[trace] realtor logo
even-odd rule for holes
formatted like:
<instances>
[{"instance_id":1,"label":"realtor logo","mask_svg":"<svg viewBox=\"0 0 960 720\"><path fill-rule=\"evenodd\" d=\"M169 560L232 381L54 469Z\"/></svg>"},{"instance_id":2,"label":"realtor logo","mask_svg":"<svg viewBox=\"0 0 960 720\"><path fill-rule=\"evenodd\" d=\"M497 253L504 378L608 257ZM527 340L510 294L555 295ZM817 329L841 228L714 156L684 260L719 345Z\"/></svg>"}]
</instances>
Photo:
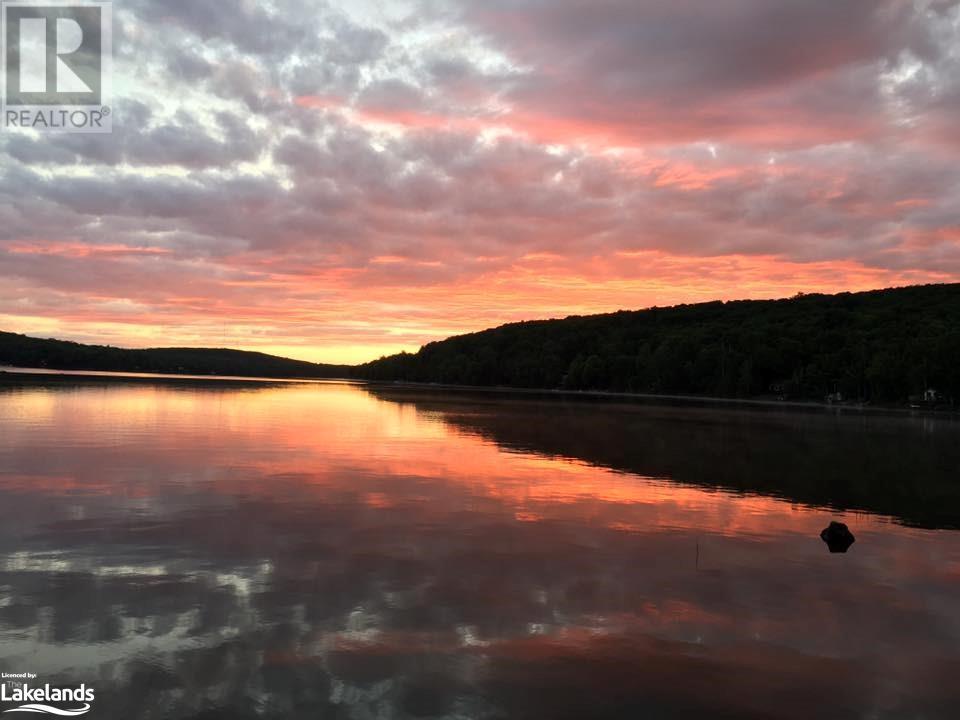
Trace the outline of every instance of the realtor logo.
<instances>
[{"instance_id":1,"label":"realtor logo","mask_svg":"<svg viewBox=\"0 0 960 720\"><path fill-rule=\"evenodd\" d=\"M36 679L36 673L2 673L3 681L0 685L0 703L16 703L16 706L3 710L2 715L22 713L49 715L63 717L77 717L87 714L92 708L92 704L95 700L95 691L84 684L74 688L63 688L51 686L48 682L41 686L31 686L29 681Z\"/></svg>"},{"instance_id":2,"label":"realtor logo","mask_svg":"<svg viewBox=\"0 0 960 720\"><path fill-rule=\"evenodd\" d=\"M112 6L110 2L64 2L60 0L6 0L2 3L3 73L2 123L4 128L29 128L39 131L84 132L111 132L112 48Z\"/></svg>"}]
</instances>

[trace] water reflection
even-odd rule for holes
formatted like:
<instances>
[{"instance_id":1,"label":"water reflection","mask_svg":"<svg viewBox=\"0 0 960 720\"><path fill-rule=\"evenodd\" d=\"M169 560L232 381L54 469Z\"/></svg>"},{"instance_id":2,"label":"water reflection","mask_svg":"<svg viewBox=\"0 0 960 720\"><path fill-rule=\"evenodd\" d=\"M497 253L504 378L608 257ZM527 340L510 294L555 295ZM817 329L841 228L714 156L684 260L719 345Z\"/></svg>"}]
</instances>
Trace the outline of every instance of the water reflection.
<instances>
[{"instance_id":1,"label":"water reflection","mask_svg":"<svg viewBox=\"0 0 960 720\"><path fill-rule=\"evenodd\" d=\"M414 404L422 414L441 414L446 423L505 447L555 457L569 457L617 470L702 486L777 496L797 502L887 514L907 524L933 528L960 528L960 485L955 481L960 470L960 422L952 418L812 411L711 408L658 405L629 405L576 401L526 401L480 394L448 396L401 388L375 387L370 390L377 397L394 402Z\"/></svg>"},{"instance_id":2,"label":"water reflection","mask_svg":"<svg viewBox=\"0 0 960 720\"><path fill-rule=\"evenodd\" d=\"M924 429L902 419L836 421L832 418L449 397L343 385L243 387L89 383L11 387L0 398L0 670L91 684L99 690L92 717L184 718L203 717L670 717L951 716L960 698L952 677L960 667L960 619L956 610L960 557L959 534L898 524L954 525L957 508L944 484L957 431L950 425ZM843 470L821 467L812 490L800 487L800 468L840 457L834 447L873 448L885 459L889 437L896 437L905 457L919 458L909 479L894 488L884 470L879 486L901 493L879 501L860 489L876 482L877 459L843 460ZM839 518L856 531L857 544L846 556L825 553L819 530ZM903 497L914 498L904 516L837 511L843 507L877 511Z\"/></svg>"}]
</instances>

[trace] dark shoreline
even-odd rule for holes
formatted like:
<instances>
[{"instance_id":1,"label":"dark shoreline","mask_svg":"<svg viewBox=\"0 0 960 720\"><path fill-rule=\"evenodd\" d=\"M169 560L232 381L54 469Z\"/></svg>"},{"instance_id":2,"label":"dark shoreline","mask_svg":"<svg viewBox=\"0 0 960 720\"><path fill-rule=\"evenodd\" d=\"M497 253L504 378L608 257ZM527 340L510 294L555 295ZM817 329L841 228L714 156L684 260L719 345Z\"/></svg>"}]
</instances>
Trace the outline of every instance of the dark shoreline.
<instances>
[{"instance_id":1,"label":"dark shoreline","mask_svg":"<svg viewBox=\"0 0 960 720\"><path fill-rule=\"evenodd\" d=\"M629 393L598 391L474 386L432 383L368 381L357 381L364 385L414 390L445 390L465 394L482 394L507 397L518 395L534 399L553 399L576 400L615 404L636 405L660 405L765 410L783 410L793 412L816 412L829 411L835 414L857 414L915 416L960 417L960 411L942 408L917 408L905 406L852 403L835 403L757 398L734 398L688 395Z\"/></svg>"},{"instance_id":2,"label":"dark shoreline","mask_svg":"<svg viewBox=\"0 0 960 720\"><path fill-rule=\"evenodd\" d=\"M352 378L282 378L239 376L212 376L136 373L132 371L128 374L115 371L39 369L16 368L0 371L0 386L43 382L66 383L73 382L113 384L118 383L142 383L207 385L251 387L265 387L280 384L308 384L341 383L416 391L446 391L464 395L477 394L495 397L521 397L533 399L558 399L616 404L685 406L816 412L830 411L834 413L857 414L958 417L957 410L854 403L836 403L758 398L735 398L674 394L627 393L621 392L479 386L399 381L383 381Z\"/></svg>"}]
</instances>

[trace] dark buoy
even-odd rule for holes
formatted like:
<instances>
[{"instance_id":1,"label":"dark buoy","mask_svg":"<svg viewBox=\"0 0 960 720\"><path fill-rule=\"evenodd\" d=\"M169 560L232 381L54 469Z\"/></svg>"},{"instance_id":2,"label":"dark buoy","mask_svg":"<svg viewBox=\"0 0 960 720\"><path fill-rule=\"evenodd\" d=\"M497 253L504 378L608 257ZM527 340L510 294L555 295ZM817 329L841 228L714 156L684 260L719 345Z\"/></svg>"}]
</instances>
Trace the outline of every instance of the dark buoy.
<instances>
[{"instance_id":1,"label":"dark buoy","mask_svg":"<svg viewBox=\"0 0 960 720\"><path fill-rule=\"evenodd\" d=\"M820 535L822 540L826 543L831 553L845 553L855 541L855 537L844 523L832 521L828 527L823 530Z\"/></svg>"}]
</instances>

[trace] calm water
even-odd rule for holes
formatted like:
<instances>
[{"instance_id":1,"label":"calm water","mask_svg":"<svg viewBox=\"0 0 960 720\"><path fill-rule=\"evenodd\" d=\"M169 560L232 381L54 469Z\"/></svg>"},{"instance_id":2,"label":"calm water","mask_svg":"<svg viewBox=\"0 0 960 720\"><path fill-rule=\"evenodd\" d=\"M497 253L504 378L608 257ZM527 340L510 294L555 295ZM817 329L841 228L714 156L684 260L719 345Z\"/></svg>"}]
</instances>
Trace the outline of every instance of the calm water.
<instances>
[{"instance_id":1,"label":"calm water","mask_svg":"<svg viewBox=\"0 0 960 720\"><path fill-rule=\"evenodd\" d=\"M292 385L38 380L0 387L0 671L38 673L38 681L96 688L91 718L804 718L954 718L960 710L960 425L946 420L602 404L486 395L459 396L335 384ZM830 554L818 534L833 518L848 523L857 540L847 554Z\"/></svg>"}]
</instances>

